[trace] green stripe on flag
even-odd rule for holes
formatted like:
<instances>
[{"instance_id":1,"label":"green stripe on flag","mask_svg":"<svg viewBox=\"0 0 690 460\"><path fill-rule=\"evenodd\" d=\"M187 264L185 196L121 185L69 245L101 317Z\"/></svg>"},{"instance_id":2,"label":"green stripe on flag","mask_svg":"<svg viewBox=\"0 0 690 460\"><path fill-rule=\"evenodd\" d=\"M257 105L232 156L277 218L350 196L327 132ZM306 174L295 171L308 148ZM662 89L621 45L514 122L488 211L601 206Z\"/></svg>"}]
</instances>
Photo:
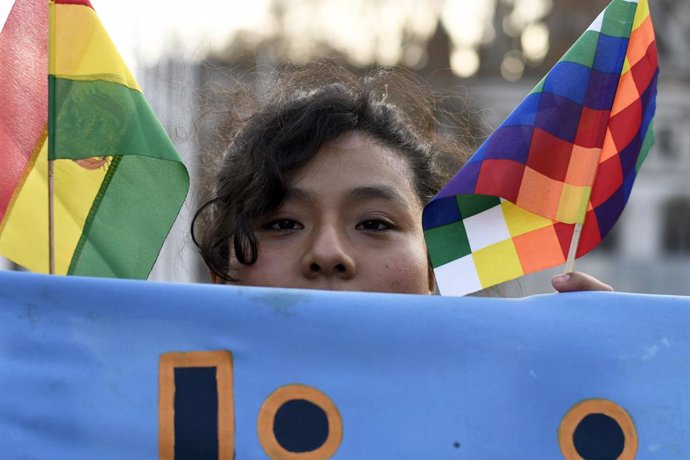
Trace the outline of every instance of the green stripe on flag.
<instances>
[{"instance_id":1,"label":"green stripe on flag","mask_svg":"<svg viewBox=\"0 0 690 460\"><path fill-rule=\"evenodd\" d=\"M104 81L74 81L50 76L54 114L52 115L49 130L50 138L54 140L53 159L82 159L94 157L124 155L143 155L168 160L180 161L172 143L142 94L123 85Z\"/></svg>"},{"instance_id":2,"label":"green stripe on flag","mask_svg":"<svg viewBox=\"0 0 690 460\"><path fill-rule=\"evenodd\" d=\"M654 121L652 120L649 124L647 131L644 138L643 144L640 150L635 167L637 173L646 158L651 148L655 141L654 132Z\"/></svg>"},{"instance_id":3,"label":"green stripe on flag","mask_svg":"<svg viewBox=\"0 0 690 460\"><path fill-rule=\"evenodd\" d=\"M68 273L72 275L143 278L147 277L160 251L162 244L174 221L187 192L188 176L183 164L175 161L163 161L142 156L122 156L111 165L115 174L108 174L105 185L99 193L100 201L89 216L84 231Z\"/></svg>"},{"instance_id":4,"label":"green stripe on flag","mask_svg":"<svg viewBox=\"0 0 690 460\"><path fill-rule=\"evenodd\" d=\"M500 205L500 200L497 196L481 195L458 195L456 198L458 208L463 219L476 215L496 206Z\"/></svg>"},{"instance_id":5,"label":"green stripe on flag","mask_svg":"<svg viewBox=\"0 0 690 460\"><path fill-rule=\"evenodd\" d=\"M599 32L591 30L587 30L565 54L558 62L569 62L578 63L587 67L591 68L593 65L599 37Z\"/></svg>"},{"instance_id":6,"label":"green stripe on flag","mask_svg":"<svg viewBox=\"0 0 690 460\"><path fill-rule=\"evenodd\" d=\"M620 37L629 38L637 3L619 0L620 1L613 1L605 10L604 17L601 29L601 32L612 37Z\"/></svg>"},{"instance_id":7,"label":"green stripe on flag","mask_svg":"<svg viewBox=\"0 0 690 460\"><path fill-rule=\"evenodd\" d=\"M427 230L424 232L431 261L434 268L442 265L470 254L471 250L465 227L462 222L456 222Z\"/></svg>"}]
</instances>

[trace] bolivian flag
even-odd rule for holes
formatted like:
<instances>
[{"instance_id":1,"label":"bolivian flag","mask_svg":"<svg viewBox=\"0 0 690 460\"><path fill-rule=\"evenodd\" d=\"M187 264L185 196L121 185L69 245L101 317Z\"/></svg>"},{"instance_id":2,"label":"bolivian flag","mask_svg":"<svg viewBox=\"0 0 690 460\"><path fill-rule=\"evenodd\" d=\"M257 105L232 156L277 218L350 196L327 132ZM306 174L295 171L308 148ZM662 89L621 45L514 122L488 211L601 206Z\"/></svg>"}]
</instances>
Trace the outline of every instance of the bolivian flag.
<instances>
[{"instance_id":1,"label":"bolivian flag","mask_svg":"<svg viewBox=\"0 0 690 460\"><path fill-rule=\"evenodd\" d=\"M189 184L188 175L171 142L145 100L140 88L116 50L88 0L16 0L0 36L0 254L33 271L47 272L49 267L48 226L48 159L54 160L54 187L55 259L56 273L113 277L146 278L185 198Z\"/></svg>"}]
</instances>

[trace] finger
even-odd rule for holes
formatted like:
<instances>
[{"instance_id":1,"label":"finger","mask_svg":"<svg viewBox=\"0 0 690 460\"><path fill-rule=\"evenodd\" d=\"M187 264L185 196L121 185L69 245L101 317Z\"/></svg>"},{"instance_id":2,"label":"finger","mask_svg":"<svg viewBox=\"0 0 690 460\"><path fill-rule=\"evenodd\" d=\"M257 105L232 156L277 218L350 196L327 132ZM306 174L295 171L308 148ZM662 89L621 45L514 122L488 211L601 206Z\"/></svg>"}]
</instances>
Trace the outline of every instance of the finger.
<instances>
[{"instance_id":1,"label":"finger","mask_svg":"<svg viewBox=\"0 0 690 460\"><path fill-rule=\"evenodd\" d=\"M592 291L613 291L612 287L587 274L580 272L572 272L570 273L557 275L552 278L552 285L556 291L561 292Z\"/></svg>"}]
</instances>

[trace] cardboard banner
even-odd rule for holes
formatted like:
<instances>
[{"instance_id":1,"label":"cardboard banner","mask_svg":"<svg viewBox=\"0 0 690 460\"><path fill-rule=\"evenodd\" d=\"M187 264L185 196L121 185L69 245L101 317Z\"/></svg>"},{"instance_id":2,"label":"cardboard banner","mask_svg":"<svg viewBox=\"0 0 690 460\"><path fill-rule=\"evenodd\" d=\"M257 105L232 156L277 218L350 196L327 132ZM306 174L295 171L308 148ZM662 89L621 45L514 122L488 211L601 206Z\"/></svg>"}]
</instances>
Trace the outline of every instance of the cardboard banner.
<instances>
[{"instance_id":1,"label":"cardboard banner","mask_svg":"<svg viewBox=\"0 0 690 460\"><path fill-rule=\"evenodd\" d=\"M259 458L422 459L690 458L690 298L606 293L544 295L517 300L353 293L156 283L1 272L0 279L0 447L3 458L126 459L252 459Z\"/></svg>"}]
</instances>

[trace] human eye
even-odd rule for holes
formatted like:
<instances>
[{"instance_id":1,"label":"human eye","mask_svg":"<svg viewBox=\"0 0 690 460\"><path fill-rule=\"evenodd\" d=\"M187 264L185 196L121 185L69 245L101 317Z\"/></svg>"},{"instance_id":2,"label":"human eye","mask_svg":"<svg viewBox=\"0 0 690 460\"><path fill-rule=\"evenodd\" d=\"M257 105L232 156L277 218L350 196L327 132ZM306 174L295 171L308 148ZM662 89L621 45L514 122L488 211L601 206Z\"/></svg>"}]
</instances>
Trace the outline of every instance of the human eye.
<instances>
[{"instance_id":1,"label":"human eye","mask_svg":"<svg viewBox=\"0 0 690 460\"><path fill-rule=\"evenodd\" d=\"M356 228L357 230L374 231L382 231L389 230L393 228L393 224L385 220L381 219L367 219L357 224Z\"/></svg>"},{"instance_id":2,"label":"human eye","mask_svg":"<svg viewBox=\"0 0 690 460\"><path fill-rule=\"evenodd\" d=\"M270 230L284 232L299 230L303 229L304 227L302 224L295 220L287 218L282 218L278 219L272 220L263 225L265 229Z\"/></svg>"}]
</instances>

